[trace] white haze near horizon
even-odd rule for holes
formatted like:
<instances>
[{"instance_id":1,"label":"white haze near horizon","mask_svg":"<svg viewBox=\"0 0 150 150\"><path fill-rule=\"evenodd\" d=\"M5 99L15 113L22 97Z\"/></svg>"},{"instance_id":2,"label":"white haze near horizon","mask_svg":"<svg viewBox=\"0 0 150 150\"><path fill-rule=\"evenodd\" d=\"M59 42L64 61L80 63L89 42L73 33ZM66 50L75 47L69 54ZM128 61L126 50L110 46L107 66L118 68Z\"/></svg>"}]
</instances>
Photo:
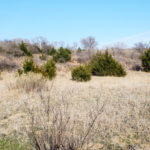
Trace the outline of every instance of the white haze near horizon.
<instances>
[{"instance_id":1,"label":"white haze near horizon","mask_svg":"<svg viewBox=\"0 0 150 150\"><path fill-rule=\"evenodd\" d=\"M139 42L148 43L150 42L150 31L146 32L144 32L133 35L127 37L112 41L113 42L103 43L103 44L99 46L101 48L114 46L117 45L115 46L119 45L121 46L121 45L125 47L126 48L131 48L135 45L134 44Z\"/></svg>"}]
</instances>

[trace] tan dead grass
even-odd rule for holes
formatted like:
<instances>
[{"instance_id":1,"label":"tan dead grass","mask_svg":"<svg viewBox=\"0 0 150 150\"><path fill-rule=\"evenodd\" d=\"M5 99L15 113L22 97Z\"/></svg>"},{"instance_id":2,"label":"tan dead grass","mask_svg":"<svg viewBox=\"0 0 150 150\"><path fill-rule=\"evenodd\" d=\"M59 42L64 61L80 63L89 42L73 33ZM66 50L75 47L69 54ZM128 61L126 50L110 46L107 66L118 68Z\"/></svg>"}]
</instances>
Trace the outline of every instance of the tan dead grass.
<instances>
[{"instance_id":1,"label":"tan dead grass","mask_svg":"<svg viewBox=\"0 0 150 150\"><path fill-rule=\"evenodd\" d=\"M23 130L27 123L26 117L22 117L22 115L17 115L23 113L24 115L27 104L32 108L36 109L36 108L40 107L40 99L41 95L44 97L51 95L53 101L56 101L53 103L59 103L62 97L69 103L70 107L70 112L71 116L77 118L81 120L81 122L86 122L87 118L86 114L90 107L91 109L96 98L99 100L100 104L107 103L103 112L95 126L96 131L92 138L95 137L96 144L100 143L100 146L104 149L108 149L108 147L113 147L115 150L118 145L124 149L134 148L135 149L143 149L147 150L150 149L150 127L150 110L150 73L128 71L128 75L122 78L112 77L93 77L90 82L83 83L72 81L70 72L66 72L60 71L54 81L53 87L50 94L52 83L53 82L49 81L45 84L40 85L35 83L40 77L34 74L28 76L24 76L20 78L15 76L17 75L13 73L2 72L2 76L3 80L0 80L0 134L7 134L12 132L15 130L21 134L24 130ZM41 90L29 90L28 88L32 88L39 85ZM31 84L26 90L26 86L31 80ZM32 86L32 82L37 85Z\"/></svg>"}]
</instances>

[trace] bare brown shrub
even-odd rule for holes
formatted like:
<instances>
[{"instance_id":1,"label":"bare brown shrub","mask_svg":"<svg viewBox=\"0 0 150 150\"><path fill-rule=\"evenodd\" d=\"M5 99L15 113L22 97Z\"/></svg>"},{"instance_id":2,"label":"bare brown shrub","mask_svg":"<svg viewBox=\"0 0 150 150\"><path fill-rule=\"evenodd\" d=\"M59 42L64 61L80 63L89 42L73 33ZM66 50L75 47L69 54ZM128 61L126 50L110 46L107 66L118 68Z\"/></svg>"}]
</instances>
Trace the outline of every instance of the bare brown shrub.
<instances>
[{"instance_id":1,"label":"bare brown shrub","mask_svg":"<svg viewBox=\"0 0 150 150\"><path fill-rule=\"evenodd\" d=\"M111 54L112 52L113 57L123 65L125 65L123 66L127 68L125 69L134 70L132 69L136 66L134 65L137 65L141 66L140 54L141 55L137 50L133 49L118 49L112 48L108 51L110 51Z\"/></svg>"},{"instance_id":2,"label":"bare brown shrub","mask_svg":"<svg viewBox=\"0 0 150 150\"><path fill-rule=\"evenodd\" d=\"M22 77L17 77L17 78L14 83L14 81L13 81L8 84L8 87L10 91L11 89L21 91L21 92L24 91L27 93L35 91L38 92L42 91L42 89L46 87L46 80L43 79L41 75L36 75L32 73L25 75L20 76Z\"/></svg>"},{"instance_id":3,"label":"bare brown shrub","mask_svg":"<svg viewBox=\"0 0 150 150\"><path fill-rule=\"evenodd\" d=\"M16 40L6 40L4 41L0 41L1 50L1 54L2 53L9 56L9 55L17 57L23 56L23 53L20 51L18 43Z\"/></svg>"},{"instance_id":4,"label":"bare brown shrub","mask_svg":"<svg viewBox=\"0 0 150 150\"><path fill-rule=\"evenodd\" d=\"M28 118L30 122L29 124L29 128L27 128L27 132L29 137L33 142L37 150L58 150L56 149L63 150L76 150L91 149L95 144L92 142L95 140L95 136L93 136L95 133L95 123L100 115L102 114L104 107L104 103L101 107L98 100L96 102L92 107L89 104L89 108L85 115L86 115L86 120L82 118L82 115L80 116L74 112L71 111L71 106L63 96L59 102L54 101L54 99L49 96L45 98L42 94L40 97L40 103L39 107L31 107L30 104L26 103L25 104L27 107Z\"/></svg>"},{"instance_id":5,"label":"bare brown shrub","mask_svg":"<svg viewBox=\"0 0 150 150\"><path fill-rule=\"evenodd\" d=\"M0 61L0 70L4 71L5 70L10 71L15 69L18 68L17 64L9 59L9 60L5 58L2 58Z\"/></svg>"},{"instance_id":6,"label":"bare brown shrub","mask_svg":"<svg viewBox=\"0 0 150 150\"><path fill-rule=\"evenodd\" d=\"M147 42L143 43L145 42L137 42L139 43L135 43L133 48L137 50L138 52L142 54L146 49L150 48L150 43L145 43Z\"/></svg>"},{"instance_id":7,"label":"bare brown shrub","mask_svg":"<svg viewBox=\"0 0 150 150\"><path fill-rule=\"evenodd\" d=\"M92 58L92 57L96 52L96 50L83 50L79 52L77 51L73 51L72 56L73 62L81 63L85 63L89 62Z\"/></svg>"}]
</instances>

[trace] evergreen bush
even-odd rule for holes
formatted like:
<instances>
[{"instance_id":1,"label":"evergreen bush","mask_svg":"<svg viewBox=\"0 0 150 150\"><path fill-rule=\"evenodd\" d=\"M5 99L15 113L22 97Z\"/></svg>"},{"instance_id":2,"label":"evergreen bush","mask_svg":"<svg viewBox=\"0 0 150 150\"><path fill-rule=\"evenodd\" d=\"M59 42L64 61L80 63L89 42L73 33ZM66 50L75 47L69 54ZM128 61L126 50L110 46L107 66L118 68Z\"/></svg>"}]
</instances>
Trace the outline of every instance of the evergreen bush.
<instances>
[{"instance_id":1,"label":"evergreen bush","mask_svg":"<svg viewBox=\"0 0 150 150\"><path fill-rule=\"evenodd\" d=\"M66 48L60 47L57 52L56 55L53 56L53 59L57 62L63 63L71 60L71 50L70 50Z\"/></svg>"},{"instance_id":2,"label":"evergreen bush","mask_svg":"<svg viewBox=\"0 0 150 150\"><path fill-rule=\"evenodd\" d=\"M32 56L32 54L28 48L27 48L26 44L22 41L20 45L19 46L21 51L23 51L23 53L27 56Z\"/></svg>"},{"instance_id":3,"label":"evergreen bush","mask_svg":"<svg viewBox=\"0 0 150 150\"><path fill-rule=\"evenodd\" d=\"M95 55L93 57L90 63L92 71L93 76L94 75L101 76L125 76L126 74L126 72L122 65L117 62L107 50L104 54L100 52L99 52Z\"/></svg>"},{"instance_id":4,"label":"evergreen bush","mask_svg":"<svg viewBox=\"0 0 150 150\"><path fill-rule=\"evenodd\" d=\"M41 72L43 76L49 78L51 81L56 75L56 64L54 60L52 59L48 60L41 68Z\"/></svg>"},{"instance_id":5,"label":"evergreen bush","mask_svg":"<svg viewBox=\"0 0 150 150\"><path fill-rule=\"evenodd\" d=\"M141 57L142 63L142 67L144 71L149 72L150 72L150 49L147 49L143 54Z\"/></svg>"},{"instance_id":6,"label":"evergreen bush","mask_svg":"<svg viewBox=\"0 0 150 150\"><path fill-rule=\"evenodd\" d=\"M53 46L48 52L49 55L53 56L57 54L57 51Z\"/></svg>"},{"instance_id":7,"label":"evergreen bush","mask_svg":"<svg viewBox=\"0 0 150 150\"><path fill-rule=\"evenodd\" d=\"M54 60L52 59L48 60L45 64L40 67L34 63L32 58L28 58L27 60L26 58L23 64L23 70L19 69L18 68L18 73L20 77L23 73L33 72L34 73L41 73L42 75L43 76L49 78L51 81L56 75L56 64Z\"/></svg>"},{"instance_id":8,"label":"evergreen bush","mask_svg":"<svg viewBox=\"0 0 150 150\"><path fill-rule=\"evenodd\" d=\"M75 67L72 71L72 79L78 81L87 81L91 80L91 71L87 66L83 66L82 65Z\"/></svg>"},{"instance_id":9,"label":"evergreen bush","mask_svg":"<svg viewBox=\"0 0 150 150\"><path fill-rule=\"evenodd\" d=\"M24 73L33 72L35 71L35 65L32 58L26 58L23 64L23 69Z\"/></svg>"}]
</instances>

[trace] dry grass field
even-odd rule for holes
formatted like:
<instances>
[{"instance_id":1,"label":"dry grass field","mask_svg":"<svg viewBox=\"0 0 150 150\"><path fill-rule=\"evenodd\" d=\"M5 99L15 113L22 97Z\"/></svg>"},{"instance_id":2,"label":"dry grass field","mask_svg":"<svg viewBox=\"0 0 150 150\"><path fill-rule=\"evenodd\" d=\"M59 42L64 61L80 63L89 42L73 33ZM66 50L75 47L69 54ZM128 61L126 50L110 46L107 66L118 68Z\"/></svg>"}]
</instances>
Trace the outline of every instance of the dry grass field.
<instances>
[{"instance_id":1,"label":"dry grass field","mask_svg":"<svg viewBox=\"0 0 150 150\"><path fill-rule=\"evenodd\" d=\"M62 137L63 141L67 137L73 137L72 141L77 144L80 139L86 138L85 146L81 149L123 149L150 150L150 73L128 71L128 75L125 77L93 77L90 82L78 82L72 81L70 72L59 71L54 81L48 81L42 78L40 75L34 74L23 75L20 77L13 72L2 72L0 83L0 136L14 136L27 138L28 131L33 124L41 128L45 126L47 118L52 124L58 131L59 125L54 125L52 120L58 115L61 119L62 120L55 123L66 125ZM44 111L48 104L52 108L49 114ZM91 128L87 138L86 135L91 126ZM97 115L97 110L101 110L101 112ZM97 116L95 123L93 120L95 116ZM52 116L47 117L47 115L51 114ZM65 123L66 119L69 122ZM94 122L93 126L90 125ZM59 111L61 115L59 115Z\"/></svg>"}]
</instances>

